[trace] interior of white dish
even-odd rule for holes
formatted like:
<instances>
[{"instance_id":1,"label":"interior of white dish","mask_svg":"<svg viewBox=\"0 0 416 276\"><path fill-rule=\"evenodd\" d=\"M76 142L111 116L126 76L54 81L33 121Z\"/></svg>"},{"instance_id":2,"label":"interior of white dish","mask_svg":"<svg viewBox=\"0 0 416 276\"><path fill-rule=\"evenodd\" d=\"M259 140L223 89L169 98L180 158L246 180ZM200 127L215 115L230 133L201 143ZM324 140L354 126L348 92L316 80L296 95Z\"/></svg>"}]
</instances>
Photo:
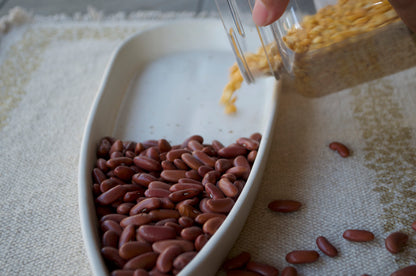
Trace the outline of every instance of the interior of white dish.
<instances>
[{"instance_id":1,"label":"interior of white dish","mask_svg":"<svg viewBox=\"0 0 416 276\"><path fill-rule=\"evenodd\" d=\"M259 132L263 134L263 139L251 174L243 191L231 212L221 227L194 259L181 273L181 275L213 275L235 241L244 224L256 195L266 160L275 117L276 117L277 93L274 79L263 79L250 86L245 86L238 92L239 98L237 102L238 112L233 115L226 115L219 101L223 88L227 81L229 68L234 62L234 58L220 22L216 20L195 20L191 21L171 22L132 36L118 48L108 66L96 98L93 104L85 130L81 150L79 166L79 193L80 215L84 240L94 275L104 275L108 273L100 253L100 241L97 230L97 221L91 189L92 185L91 173L96 159L95 153L98 141L105 136L111 136L124 140L140 141L164 138L173 144L177 144L194 134L200 134L208 143L215 139L227 144L234 142L237 138Z\"/></svg>"}]
</instances>

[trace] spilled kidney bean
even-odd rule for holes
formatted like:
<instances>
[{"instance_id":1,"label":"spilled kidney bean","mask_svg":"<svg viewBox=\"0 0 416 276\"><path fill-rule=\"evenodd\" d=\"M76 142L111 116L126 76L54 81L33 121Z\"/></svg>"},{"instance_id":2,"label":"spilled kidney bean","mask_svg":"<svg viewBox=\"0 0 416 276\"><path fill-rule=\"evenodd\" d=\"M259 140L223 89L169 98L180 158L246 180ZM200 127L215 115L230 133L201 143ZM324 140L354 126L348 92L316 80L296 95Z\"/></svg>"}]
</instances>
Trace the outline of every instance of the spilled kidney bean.
<instances>
[{"instance_id":1,"label":"spilled kidney bean","mask_svg":"<svg viewBox=\"0 0 416 276\"><path fill-rule=\"evenodd\" d=\"M385 240L385 246L387 250L393 254L396 254L402 251L407 244L408 240L408 235L404 233L400 232L392 232Z\"/></svg>"},{"instance_id":2,"label":"spilled kidney bean","mask_svg":"<svg viewBox=\"0 0 416 276\"><path fill-rule=\"evenodd\" d=\"M416 265L411 265L404 268L398 270L392 273L390 276L407 276L416 275Z\"/></svg>"},{"instance_id":3,"label":"spilled kidney bean","mask_svg":"<svg viewBox=\"0 0 416 276\"><path fill-rule=\"evenodd\" d=\"M330 257L334 257L338 255L338 251L337 250L325 237L321 236L320 236L316 239L316 243L319 249L325 254Z\"/></svg>"},{"instance_id":4,"label":"spilled kidney bean","mask_svg":"<svg viewBox=\"0 0 416 276\"><path fill-rule=\"evenodd\" d=\"M335 151L337 151L340 156L344 158L348 157L350 154L349 149L343 144L339 142L333 142L329 144L329 148Z\"/></svg>"},{"instance_id":5,"label":"spilled kidney bean","mask_svg":"<svg viewBox=\"0 0 416 276\"><path fill-rule=\"evenodd\" d=\"M298 264L311 263L317 261L319 258L319 253L313 250L296 250L291 252L286 255L286 261L289 263L294 264Z\"/></svg>"},{"instance_id":6,"label":"spilled kidney bean","mask_svg":"<svg viewBox=\"0 0 416 276\"><path fill-rule=\"evenodd\" d=\"M96 153L97 160L91 173L93 194L100 228L100 238L102 242L101 253L112 275L176 275L193 259L220 227L233 207L249 175L262 136L257 133L249 137L241 137L226 147L216 139L208 145L200 135L191 135L182 144L172 145L165 139L136 142L105 137L100 140ZM243 263L245 273L253 275L272 275L277 270L265 264L254 262L248 263L249 259Z\"/></svg>"},{"instance_id":7,"label":"spilled kidney bean","mask_svg":"<svg viewBox=\"0 0 416 276\"><path fill-rule=\"evenodd\" d=\"M347 230L343 233L343 237L347 240L355 242L366 242L374 240L374 234L371 232L366 230L362 230L351 229Z\"/></svg>"},{"instance_id":8,"label":"spilled kidney bean","mask_svg":"<svg viewBox=\"0 0 416 276\"><path fill-rule=\"evenodd\" d=\"M281 276L297 276L298 274L296 268L295 268L291 266L289 266L285 267L282 271Z\"/></svg>"},{"instance_id":9,"label":"spilled kidney bean","mask_svg":"<svg viewBox=\"0 0 416 276\"><path fill-rule=\"evenodd\" d=\"M280 212L285 213L297 211L301 206L301 203L297 201L293 200L274 200L268 204L268 208L273 211L276 212Z\"/></svg>"}]
</instances>

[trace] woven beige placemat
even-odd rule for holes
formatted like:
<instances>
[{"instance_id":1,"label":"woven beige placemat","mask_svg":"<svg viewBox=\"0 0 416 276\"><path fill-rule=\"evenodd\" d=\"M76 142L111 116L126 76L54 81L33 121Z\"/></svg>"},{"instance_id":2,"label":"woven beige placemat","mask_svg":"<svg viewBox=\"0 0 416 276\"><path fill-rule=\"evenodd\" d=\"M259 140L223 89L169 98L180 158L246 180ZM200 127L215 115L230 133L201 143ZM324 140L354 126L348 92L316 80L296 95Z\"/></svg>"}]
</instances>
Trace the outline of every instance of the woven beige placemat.
<instances>
[{"instance_id":1,"label":"woven beige placemat","mask_svg":"<svg viewBox=\"0 0 416 276\"><path fill-rule=\"evenodd\" d=\"M230 254L234 255L243 250L249 251L255 260L272 264L281 269L286 266L285 255L290 251L300 249L316 249L315 238L324 234L338 249L341 255L332 259L322 254L317 263L296 266L301 275L388 275L398 268L415 263L415 235L410 225L416 218L416 171L416 68L408 70L346 90L320 98L307 98L283 89L280 98L277 124L269 160L255 205L238 240ZM0 275L90 275L91 271L84 249L79 221L77 195L77 170L82 131L106 65L113 51L121 41L133 33L161 23L159 14L153 14L146 17L119 15L103 19L101 14L93 11L88 14L69 18L65 16L43 18L30 16L17 10L1 22L0 59L0 191ZM384 239L389 233L399 230L409 234L411 239L404 252L393 256L384 247ZM294 199L303 203L302 208L297 213L281 214L269 212L267 205L272 199ZM371 230L377 238L372 242L361 244L346 242L341 235L348 227ZM344 159L328 148L328 144L335 140L345 143L352 150L352 156ZM171 19L176 19L175 15L165 15Z\"/></svg>"}]
</instances>

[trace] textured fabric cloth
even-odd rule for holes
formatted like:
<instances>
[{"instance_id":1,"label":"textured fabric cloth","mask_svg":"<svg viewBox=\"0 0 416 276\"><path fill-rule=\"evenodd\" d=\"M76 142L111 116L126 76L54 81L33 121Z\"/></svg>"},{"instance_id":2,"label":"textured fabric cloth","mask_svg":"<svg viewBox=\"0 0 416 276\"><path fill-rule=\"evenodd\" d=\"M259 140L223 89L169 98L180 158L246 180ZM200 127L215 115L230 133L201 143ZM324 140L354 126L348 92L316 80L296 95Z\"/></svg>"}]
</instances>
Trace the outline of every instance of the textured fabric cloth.
<instances>
[{"instance_id":1,"label":"textured fabric cloth","mask_svg":"<svg viewBox=\"0 0 416 276\"><path fill-rule=\"evenodd\" d=\"M271 264L281 269L286 266L285 255L292 250L318 250L314 241L322 234L341 252L335 259L322 255L317 263L295 266L302 275L387 275L399 268L416 262L415 232L409 227L416 218L416 154L416 67L411 69L320 98L306 98L283 88L279 98L278 118L268 162L257 198L246 224L230 254L234 255L243 250L250 252L254 260ZM76 18L57 17L35 18L19 27L13 25L20 17L12 17L2 21L3 31L0 42L0 206L0 275L92 275L81 235L77 191L77 174L80 144L86 120L106 66L115 48L129 35L163 22L160 15L145 19L130 18L120 15L106 20L93 20L80 16ZM404 252L393 256L384 247L384 238L393 231L402 231L410 235L409 243ZM273 199L293 199L302 202L302 208L298 212L287 214L272 213L266 206ZM342 233L347 229L364 229L372 231L376 238L370 243L353 243L342 239ZM352 150L352 156L344 159L327 147L331 141L342 141ZM100 19L100 14L92 13L92 19ZM173 14L163 18L176 18Z\"/></svg>"}]
</instances>

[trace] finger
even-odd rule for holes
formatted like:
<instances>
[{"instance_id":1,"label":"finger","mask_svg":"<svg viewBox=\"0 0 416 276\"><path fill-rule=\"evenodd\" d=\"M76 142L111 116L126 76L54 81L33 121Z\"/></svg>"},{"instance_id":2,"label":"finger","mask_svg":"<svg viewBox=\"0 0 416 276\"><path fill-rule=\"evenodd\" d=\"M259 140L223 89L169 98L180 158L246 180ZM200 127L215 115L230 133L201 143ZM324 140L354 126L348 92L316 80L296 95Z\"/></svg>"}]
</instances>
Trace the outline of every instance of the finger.
<instances>
[{"instance_id":1,"label":"finger","mask_svg":"<svg viewBox=\"0 0 416 276\"><path fill-rule=\"evenodd\" d=\"M261 26L265 26L270 24L277 20L284 12L290 0L256 0L255 4L253 8L253 20L256 25Z\"/></svg>"},{"instance_id":2,"label":"finger","mask_svg":"<svg viewBox=\"0 0 416 276\"><path fill-rule=\"evenodd\" d=\"M391 0L389 1L398 14L407 26L414 32L416 32L416 1L412 0Z\"/></svg>"}]
</instances>

